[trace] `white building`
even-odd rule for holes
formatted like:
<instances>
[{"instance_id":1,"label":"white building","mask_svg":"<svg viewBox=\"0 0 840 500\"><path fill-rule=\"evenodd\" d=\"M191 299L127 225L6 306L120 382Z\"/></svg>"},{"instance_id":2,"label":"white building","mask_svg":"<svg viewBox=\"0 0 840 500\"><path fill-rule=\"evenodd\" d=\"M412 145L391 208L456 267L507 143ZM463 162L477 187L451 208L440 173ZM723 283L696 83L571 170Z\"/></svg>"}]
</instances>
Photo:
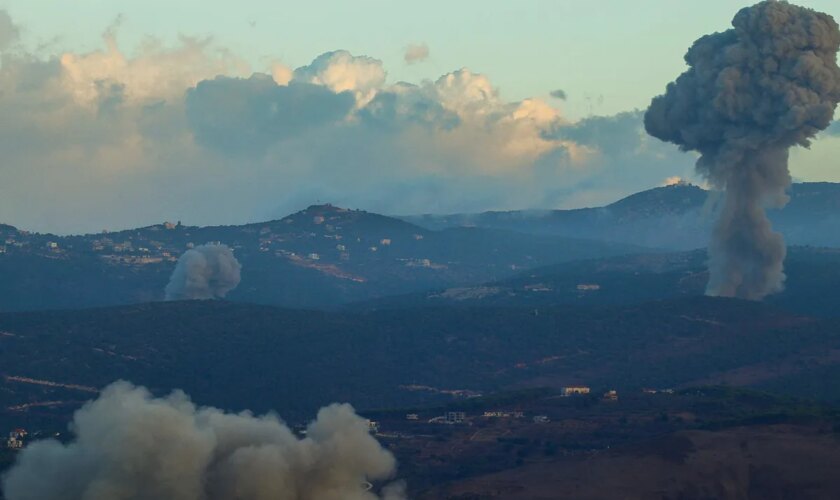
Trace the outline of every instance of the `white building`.
<instances>
[{"instance_id":1,"label":"white building","mask_svg":"<svg viewBox=\"0 0 840 500\"><path fill-rule=\"evenodd\" d=\"M6 443L6 447L9 449L15 450L19 450L23 448L23 441L19 439L10 436L7 440Z\"/></svg>"},{"instance_id":2,"label":"white building","mask_svg":"<svg viewBox=\"0 0 840 500\"><path fill-rule=\"evenodd\" d=\"M520 411L500 411L488 411L484 412L483 416L487 418L515 418L519 419L524 417L524 412Z\"/></svg>"},{"instance_id":3,"label":"white building","mask_svg":"<svg viewBox=\"0 0 840 500\"><path fill-rule=\"evenodd\" d=\"M28 433L25 429L16 429L10 433L6 441L6 448L14 450L19 450L23 448L24 444L24 440Z\"/></svg>"},{"instance_id":4,"label":"white building","mask_svg":"<svg viewBox=\"0 0 840 500\"><path fill-rule=\"evenodd\" d=\"M454 411L450 411L445 414L445 422L451 424L463 423L466 418L465 412Z\"/></svg>"},{"instance_id":5,"label":"white building","mask_svg":"<svg viewBox=\"0 0 840 500\"><path fill-rule=\"evenodd\" d=\"M563 388L563 396L581 395L585 395L590 393L590 388L585 386L571 386Z\"/></svg>"}]
</instances>

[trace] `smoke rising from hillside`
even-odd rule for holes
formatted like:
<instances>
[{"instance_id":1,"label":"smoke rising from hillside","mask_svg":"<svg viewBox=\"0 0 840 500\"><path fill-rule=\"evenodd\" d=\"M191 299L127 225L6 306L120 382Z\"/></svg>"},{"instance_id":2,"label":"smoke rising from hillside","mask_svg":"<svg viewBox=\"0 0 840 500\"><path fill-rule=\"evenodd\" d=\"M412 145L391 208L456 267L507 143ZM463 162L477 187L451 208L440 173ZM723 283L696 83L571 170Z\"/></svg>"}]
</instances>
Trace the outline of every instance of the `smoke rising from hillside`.
<instances>
[{"instance_id":1,"label":"smoke rising from hillside","mask_svg":"<svg viewBox=\"0 0 840 500\"><path fill-rule=\"evenodd\" d=\"M668 85L665 94L654 98L645 116L645 125L648 133L660 139L700 153L696 168L716 188L725 190L722 210L709 247L710 279L707 290L709 295L731 296L756 300L782 289L784 282L783 263L786 251L782 236L772 230L764 209L784 206L788 200L786 192L791 183L788 167L788 149L794 145L808 146L810 138L829 125L840 96L840 72L837 62L840 34L837 23L829 15L779 1L767 0L738 11L732 22L733 29L704 36L696 41L684 57L689 69Z\"/></svg>"},{"instance_id":2,"label":"smoke rising from hillside","mask_svg":"<svg viewBox=\"0 0 840 500\"><path fill-rule=\"evenodd\" d=\"M186 300L223 298L229 292L237 287L240 281L241 266L230 248L221 244L205 244L186 251L179 259L175 269L165 290L166 300Z\"/></svg>"},{"instance_id":3,"label":"smoke rising from hillside","mask_svg":"<svg viewBox=\"0 0 840 500\"><path fill-rule=\"evenodd\" d=\"M309 425L306 439L299 439L273 415L255 417L249 413L227 414L217 409L196 407L183 392L177 391L164 398L154 398L148 391L125 382L117 382L104 390L99 398L77 411L72 426L75 440L65 445L53 440L35 442L21 452L16 463L2 480L7 500L376 500L398 500L404 498L401 487L392 485L379 496L366 490L365 482L389 479L395 471L395 460L368 432L366 422L356 415L350 406L334 404L320 410L316 420Z\"/></svg>"}]
</instances>

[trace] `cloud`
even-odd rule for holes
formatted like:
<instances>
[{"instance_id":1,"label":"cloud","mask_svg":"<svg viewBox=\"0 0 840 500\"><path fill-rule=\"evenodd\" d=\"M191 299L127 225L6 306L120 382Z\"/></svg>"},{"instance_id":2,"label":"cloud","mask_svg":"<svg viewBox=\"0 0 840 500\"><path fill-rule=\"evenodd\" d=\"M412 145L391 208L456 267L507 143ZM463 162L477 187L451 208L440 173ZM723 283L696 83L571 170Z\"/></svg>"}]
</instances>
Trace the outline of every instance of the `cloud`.
<instances>
[{"instance_id":1,"label":"cloud","mask_svg":"<svg viewBox=\"0 0 840 500\"><path fill-rule=\"evenodd\" d=\"M829 125L825 132L829 135L834 136L840 136L840 121L835 120L831 125Z\"/></svg>"},{"instance_id":2,"label":"cloud","mask_svg":"<svg viewBox=\"0 0 840 500\"><path fill-rule=\"evenodd\" d=\"M14 43L18 41L20 34L19 28L13 21L8 12L4 10L0 10L0 51L5 49Z\"/></svg>"},{"instance_id":3,"label":"cloud","mask_svg":"<svg viewBox=\"0 0 840 500\"><path fill-rule=\"evenodd\" d=\"M241 266L235 257L232 250L225 245L217 244L204 244L188 250L181 255L166 287L165 292L166 300L186 300L223 298L239 285Z\"/></svg>"},{"instance_id":4,"label":"cloud","mask_svg":"<svg viewBox=\"0 0 840 500\"><path fill-rule=\"evenodd\" d=\"M275 62L271 68L271 75L275 82L279 85L288 85L294 77L294 70L279 62Z\"/></svg>"},{"instance_id":5,"label":"cloud","mask_svg":"<svg viewBox=\"0 0 840 500\"><path fill-rule=\"evenodd\" d=\"M458 126L461 121L457 112L445 108L441 103L418 86L404 83L400 83L386 90L380 91L359 113L359 117L364 123L375 126L380 126L384 129L393 129L415 124L448 130Z\"/></svg>"},{"instance_id":6,"label":"cloud","mask_svg":"<svg viewBox=\"0 0 840 500\"><path fill-rule=\"evenodd\" d=\"M360 105L366 104L385 83L386 74L381 61L367 56L354 56L345 50L338 50L320 55L308 65L296 69L293 73L293 81L321 85L335 92L351 91L355 94Z\"/></svg>"},{"instance_id":7,"label":"cloud","mask_svg":"<svg viewBox=\"0 0 840 500\"><path fill-rule=\"evenodd\" d=\"M597 150L609 156L630 156L639 150L647 139L642 127L642 116L640 112L625 112L612 116L596 116L586 118L572 125L555 127L549 135L566 139Z\"/></svg>"},{"instance_id":8,"label":"cloud","mask_svg":"<svg viewBox=\"0 0 840 500\"><path fill-rule=\"evenodd\" d=\"M19 453L14 465L3 478L3 491L8 500L142 499L193 500L373 500L377 499L398 500L405 497L397 485L387 488L381 497L366 490L365 482L386 480L394 476L396 461L369 433L367 423L348 405L333 404L320 410L315 421L308 425L306 439L300 439L274 415L254 416L247 412L232 414L213 408L195 406L184 392L176 391L164 398L155 398L146 389L119 381L104 389L99 398L76 412L71 428L75 438L66 445L54 440L35 442Z\"/></svg>"},{"instance_id":9,"label":"cloud","mask_svg":"<svg viewBox=\"0 0 840 500\"><path fill-rule=\"evenodd\" d=\"M275 61L258 72L209 40L185 38L171 47L151 40L127 55L113 30L104 35L102 49L84 53L61 53L46 57L19 50L5 55L0 70L0 206L3 221L34 230L63 232L100 231L176 219L192 224L235 224L285 215L317 200L387 213L456 212L496 209L567 207L606 203L636 190L658 185L663 178L675 175L690 178L693 158L678 154L678 149L644 137L638 112L572 122L543 99L506 100L487 75L464 67L418 83L389 82L382 61L341 51L328 52L297 70Z\"/></svg>"},{"instance_id":10,"label":"cloud","mask_svg":"<svg viewBox=\"0 0 840 500\"><path fill-rule=\"evenodd\" d=\"M562 100L566 100L567 99L567 95L565 91L561 89L557 89L550 92L550 96L556 99Z\"/></svg>"},{"instance_id":11,"label":"cloud","mask_svg":"<svg viewBox=\"0 0 840 500\"><path fill-rule=\"evenodd\" d=\"M288 85L278 85L273 77L262 74L255 74L247 79L223 77L202 81L195 87L187 91L186 100L187 118L197 142L207 147L221 151L235 153L246 151L261 153L269 146L314 127L342 120L356 103L353 95L347 91L337 93L326 87L309 83L292 82Z\"/></svg>"},{"instance_id":12,"label":"cloud","mask_svg":"<svg viewBox=\"0 0 840 500\"><path fill-rule=\"evenodd\" d=\"M185 90L208 78L223 74L239 74L247 71L247 65L226 51L213 48L209 39L204 40L181 36L180 45L169 49L153 39L145 41L136 56L129 58L119 49L115 29L109 29L103 36L105 50L83 54L65 53L60 55L62 86L79 103L91 103L99 96L98 87L99 82L117 82L125 87L127 99L136 102L152 99L180 99Z\"/></svg>"},{"instance_id":13,"label":"cloud","mask_svg":"<svg viewBox=\"0 0 840 500\"><path fill-rule=\"evenodd\" d=\"M429 58L430 52L428 46L424 43L419 44L411 44L405 49L404 60L407 64L413 64L424 61Z\"/></svg>"}]
</instances>

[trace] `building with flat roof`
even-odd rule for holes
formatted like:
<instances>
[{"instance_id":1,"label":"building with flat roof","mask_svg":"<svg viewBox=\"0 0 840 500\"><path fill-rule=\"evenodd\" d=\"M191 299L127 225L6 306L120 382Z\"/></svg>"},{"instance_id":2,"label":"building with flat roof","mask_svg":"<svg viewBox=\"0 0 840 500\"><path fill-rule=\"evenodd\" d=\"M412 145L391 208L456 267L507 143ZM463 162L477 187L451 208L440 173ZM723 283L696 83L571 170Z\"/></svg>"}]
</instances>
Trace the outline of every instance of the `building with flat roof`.
<instances>
[{"instance_id":1,"label":"building with flat roof","mask_svg":"<svg viewBox=\"0 0 840 500\"><path fill-rule=\"evenodd\" d=\"M563 388L563 396L582 395L589 394L592 390L586 386L569 386Z\"/></svg>"}]
</instances>

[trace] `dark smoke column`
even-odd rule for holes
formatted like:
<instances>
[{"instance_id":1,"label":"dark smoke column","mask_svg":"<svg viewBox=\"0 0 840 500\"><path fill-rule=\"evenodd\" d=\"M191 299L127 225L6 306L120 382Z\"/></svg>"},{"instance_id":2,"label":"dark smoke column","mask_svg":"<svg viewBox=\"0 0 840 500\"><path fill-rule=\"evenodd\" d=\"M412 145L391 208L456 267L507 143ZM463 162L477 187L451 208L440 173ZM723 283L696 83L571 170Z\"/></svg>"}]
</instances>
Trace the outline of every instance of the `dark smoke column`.
<instances>
[{"instance_id":1,"label":"dark smoke column","mask_svg":"<svg viewBox=\"0 0 840 500\"><path fill-rule=\"evenodd\" d=\"M791 183L788 167L788 149L794 145L808 146L810 138L829 125L840 96L840 70L837 65L840 31L834 19L829 15L779 1L769 0L740 10L732 20L733 29L704 36L696 41L684 57L689 69L668 85L665 94L655 97L645 115L645 126L648 133L660 139L700 153L696 168L714 187L725 191L723 207L709 247L710 277L707 294L758 300L782 289L784 282L783 264L786 249L782 236L772 230L764 209L784 206L788 200L786 192Z\"/></svg>"}]
</instances>

